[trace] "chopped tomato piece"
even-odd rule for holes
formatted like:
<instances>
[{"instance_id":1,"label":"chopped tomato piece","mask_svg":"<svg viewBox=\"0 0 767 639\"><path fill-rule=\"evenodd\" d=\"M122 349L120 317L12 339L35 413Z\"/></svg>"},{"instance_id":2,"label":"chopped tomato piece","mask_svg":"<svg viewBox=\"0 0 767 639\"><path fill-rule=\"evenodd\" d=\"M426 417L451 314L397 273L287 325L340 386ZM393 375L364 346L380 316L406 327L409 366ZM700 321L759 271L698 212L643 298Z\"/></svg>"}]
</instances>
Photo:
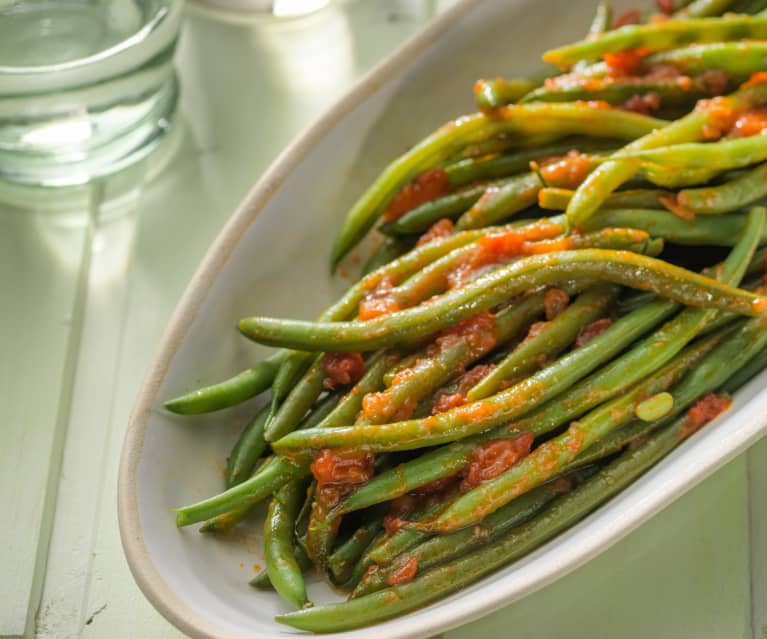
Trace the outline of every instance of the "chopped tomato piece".
<instances>
[{"instance_id":1,"label":"chopped tomato piece","mask_svg":"<svg viewBox=\"0 0 767 639\"><path fill-rule=\"evenodd\" d=\"M324 355L323 364L326 377L323 382L323 386L327 389L333 389L340 385L345 385L356 383L363 375L365 371L365 364L361 354L354 352L349 353L328 353Z\"/></svg>"},{"instance_id":2,"label":"chopped tomato piece","mask_svg":"<svg viewBox=\"0 0 767 639\"><path fill-rule=\"evenodd\" d=\"M389 509L384 519L384 527L387 533L391 535L398 532L406 521L406 517L413 512L418 504L417 498L413 495L405 494L393 500Z\"/></svg>"},{"instance_id":3,"label":"chopped tomato piece","mask_svg":"<svg viewBox=\"0 0 767 639\"><path fill-rule=\"evenodd\" d=\"M730 80L729 76L725 71L717 69L711 69L703 72L700 77L704 84L707 94L714 96L723 94L727 90Z\"/></svg>"},{"instance_id":4,"label":"chopped tomato piece","mask_svg":"<svg viewBox=\"0 0 767 639\"><path fill-rule=\"evenodd\" d=\"M636 75L641 68L645 57L650 53L650 49L627 49L623 51L610 53L607 53L602 57L612 73L622 76L627 76Z\"/></svg>"},{"instance_id":5,"label":"chopped tomato piece","mask_svg":"<svg viewBox=\"0 0 767 639\"><path fill-rule=\"evenodd\" d=\"M414 556L409 558L390 575L387 579L387 584L393 586L403 584L412 581L416 574L418 569L418 559Z\"/></svg>"},{"instance_id":6,"label":"chopped tomato piece","mask_svg":"<svg viewBox=\"0 0 767 639\"><path fill-rule=\"evenodd\" d=\"M655 92L651 92L644 94L637 94L632 96L620 106L621 109L645 115L648 115L658 110L661 105L661 98L659 94Z\"/></svg>"},{"instance_id":7,"label":"chopped tomato piece","mask_svg":"<svg viewBox=\"0 0 767 639\"><path fill-rule=\"evenodd\" d=\"M441 168L434 168L423 173L409 183L404 186L391 202L383 215L384 221L391 222L397 220L409 211L424 203L445 195L450 191L450 182L448 174Z\"/></svg>"},{"instance_id":8,"label":"chopped tomato piece","mask_svg":"<svg viewBox=\"0 0 767 639\"><path fill-rule=\"evenodd\" d=\"M716 418L720 414L728 409L732 402L731 398L726 396L709 393L698 399L692 407L688 410L686 422L681 433L682 437L687 437L698 431L702 426Z\"/></svg>"},{"instance_id":9,"label":"chopped tomato piece","mask_svg":"<svg viewBox=\"0 0 767 639\"><path fill-rule=\"evenodd\" d=\"M610 318L601 318L584 326L579 332L574 345L576 348L582 346L608 329L613 323Z\"/></svg>"},{"instance_id":10,"label":"chopped tomato piece","mask_svg":"<svg viewBox=\"0 0 767 639\"><path fill-rule=\"evenodd\" d=\"M436 415L466 404L466 399L463 393L453 393L451 394L440 394L431 411L431 415Z\"/></svg>"},{"instance_id":11,"label":"chopped tomato piece","mask_svg":"<svg viewBox=\"0 0 767 639\"><path fill-rule=\"evenodd\" d=\"M511 439L502 439L488 442L478 447L472 454L461 485L461 491L467 491L484 482L492 479L502 474L529 454L534 438L533 433L525 432Z\"/></svg>"},{"instance_id":12,"label":"chopped tomato piece","mask_svg":"<svg viewBox=\"0 0 767 639\"><path fill-rule=\"evenodd\" d=\"M450 219L444 218L435 223L420 237L415 246L420 246L436 239L439 239L450 236L454 230L454 224Z\"/></svg>"},{"instance_id":13,"label":"chopped tomato piece","mask_svg":"<svg viewBox=\"0 0 767 639\"><path fill-rule=\"evenodd\" d=\"M460 376L457 381L457 392L465 394L492 371L496 366L492 364L478 364L467 371Z\"/></svg>"},{"instance_id":14,"label":"chopped tomato piece","mask_svg":"<svg viewBox=\"0 0 767 639\"><path fill-rule=\"evenodd\" d=\"M465 339L468 343L471 357L475 358L488 352L495 346L496 336L495 317L488 311L483 311L466 319L451 327L441 331L435 342L438 349L442 351L446 349L458 339Z\"/></svg>"},{"instance_id":15,"label":"chopped tomato piece","mask_svg":"<svg viewBox=\"0 0 767 639\"><path fill-rule=\"evenodd\" d=\"M387 276L382 278L372 287L366 292L358 307L358 317L362 320L372 319L381 316L400 310L399 304L392 294L392 290L394 287L394 282L391 276Z\"/></svg>"},{"instance_id":16,"label":"chopped tomato piece","mask_svg":"<svg viewBox=\"0 0 767 639\"><path fill-rule=\"evenodd\" d=\"M567 293L561 289L555 288L548 288L544 295L544 304L545 314L548 321L552 320L562 313L567 307L569 303L569 297Z\"/></svg>"},{"instance_id":17,"label":"chopped tomato piece","mask_svg":"<svg viewBox=\"0 0 767 639\"><path fill-rule=\"evenodd\" d=\"M548 186L572 189L580 185L591 170L591 164L587 156L575 150L569 152L564 156L541 161L539 169L541 175Z\"/></svg>"},{"instance_id":18,"label":"chopped tomato piece","mask_svg":"<svg viewBox=\"0 0 767 639\"><path fill-rule=\"evenodd\" d=\"M328 449L322 449L309 467L320 487L326 485L355 485L369 480L373 475L374 454L370 453L345 452Z\"/></svg>"},{"instance_id":19,"label":"chopped tomato piece","mask_svg":"<svg viewBox=\"0 0 767 639\"><path fill-rule=\"evenodd\" d=\"M743 113L737 118L728 134L729 137L748 137L763 133L767 127L767 108L762 107L749 110Z\"/></svg>"}]
</instances>

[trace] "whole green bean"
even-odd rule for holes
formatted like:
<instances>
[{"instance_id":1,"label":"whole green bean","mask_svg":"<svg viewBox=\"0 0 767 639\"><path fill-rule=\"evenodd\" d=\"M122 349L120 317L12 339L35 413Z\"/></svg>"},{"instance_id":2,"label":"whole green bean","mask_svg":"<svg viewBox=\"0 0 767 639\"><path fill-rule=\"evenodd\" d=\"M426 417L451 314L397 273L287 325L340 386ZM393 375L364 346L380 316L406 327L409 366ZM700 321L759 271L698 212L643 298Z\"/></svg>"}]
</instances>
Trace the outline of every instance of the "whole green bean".
<instances>
[{"instance_id":1,"label":"whole green bean","mask_svg":"<svg viewBox=\"0 0 767 639\"><path fill-rule=\"evenodd\" d=\"M240 483L252 474L258 460L266 449L266 442L264 436L264 428L270 413L268 406L261 409L253 419L246 425L231 452L227 461L226 484L227 488Z\"/></svg>"},{"instance_id":2,"label":"whole green bean","mask_svg":"<svg viewBox=\"0 0 767 639\"><path fill-rule=\"evenodd\" d=\"M271 416L266 425L265 432L265 437L267 441L271 442L294 430L301 420L323 391L323 382L326 376L324 365L324 356L320 354L315 356L308 369L293 387L278 409L276 413Z\"/></svg>"},{"instance_id":3,"label":"whole green bean","mask_svg":"<svg viewBox=\"0 0 767 639\"><path fill-rule=\"evenodd\" d=\"M570 425L564 433L543 443L510 469L497 477L487 481L459 497L444 511L432 521L419 522L413 525L426 532L445 534L479 521L512 500L553 477L574 461L580 451L585 450L617 428L632 420L636 406L646 399L669 388L693 372L695 365L700 366L707 351L699 347L691 347L683 351L662 368L623 395L604 404ZM716 343L710 336L705 343Z\"/></svg>"},{"instance_id":4,"label":"whole green bean","mask_svg":"<svg viewBox=\"0 0 767 639\"><path fill-rule=\"evenodd\" d=\"M704 76L691 77L681 76L676 78L657 79L629 78L608 78L600 79L590 78L585 82L570 82L552 83L528 93L520 103L524 104L534 102L565 102L577 100L600 100L613 105L621 105L634 96L652 93L657 96L659 109L679 106L690 105L699 99L711 95L711 85Z\"/></svg>"},{"instance_id":5,"label":"whole green bean","mask_svg":"<svg viewBox=\"0 0 767 639\"><path fill-rule=\"evenodd\" d=\"M716 108L712 108L708 102L700 102L694 111L670 124L628 144L623 151L630 152L678 144L702 139L704 130L712 118L716 118L717 109L730 108L734 110L745 109L763 102L767 99L767 83L757 83L742 87L727 97L718 98ZM566 214L570 225L576 228L581 228L589 218L616 189L633 176L640 167L636 158L610 159L589 174L577 189L568 206ZM609 33L617 33L629 27L625 27Z\"/></svg>"},{"instance_id":6,"label":"whole green bean","mask_svg":"<svg viewBox=\"0 0 767 639\"><path fill-rule=\"evenodd\" d=\"M666 241L677 244L697 246L704 245L731 246L736 242L746 223L747 214L741 213L713 216L700 216L693 220L685 220L667 211L648 209L602 209L586 222L584 228L590 230L607 227L630 227L644 230L654 237L663 237ZM767 242L767 232L763 232L759 243Z\"/></svg>"},{"instance_id":7,"label":"whole green bean","mask_svg":"<svg viewBox=\"0 0 767 639\"><path fill-rule=\"evenodd\" d=\"M721 389L723 392L732 393L752 379L756 375L764 370L767 365L767 347L757 353L742 367L736 371L734 375L728 379Z\"/></svg>"},{"instance_id":8,"label":"whole green bean","mask_svg":"<svg viewBox=\"0 0 767 639\"><path fill-rule=\"evenodd\" d=\"M687 420L683 418L652 437L644 445L626 453L576 489L555 501L550 507L528 522L512 530L497 540L453 562L431 569L408 583L388 588L347 602L326 605L278 616L277 621L300 629L318 632L342 631L378 622L417 608L470 584L501 566L524 555L581 519L600 504L619 492L670 451L691 432L686 428Z\"/></svg>"},{"instance_id":9,"label":"whole green bean","mask_svg":"<svg viewBox=\"0 0 767 639\"><path fill-rule=\"evenodd\" d=\"M752 136L722 140L706 143L685 143L664 147L619 151L611 157L615 158L634 158L672 168L726 170L745 167L767 159L767 134L758 134Z\"/></svg>"},{"instance_id":10,"label":"whole green bean","mask_svg":"<svg viewBox=\"0 0 767 639\"><path fill-rule=\"evenodd\" d=\"M248 515L254 504L246 504L231 511L215 517L209 520L198 530L202 533L227 533ZM336 394L329 394L315 406L299 426L299 428L312 428L318 425L335 407L340 397ZM241 477L237 484L247 481L247 477ZM263 462L276 463L271 460L275 457L270 457ZM227 485L228 489L236 484ZM253 474L258 472L259 468Z\"/></svg>"},{"instance_id":11,"label":"whole green bean","mask_svg":"<svg viewBox=\"0 0 767 639\"><path fill-rule=\"evenodd\" d=\"M672 65L682 72L689 74L698 74L713 69L725 71L728 75L740 78L746 78L753 73L763 70L767 56L767 43L758 41L746 42L720 42L704 44L697 44L652 54L645 59L645 64L649 68L660 65Z\"/></svg>"},{"instance_id":12,"label":"whole green bean","mask_svg":"<svg viewBox=\"0 0 767 639\"><path fill-rule=\"evenodd\" d=\"M454 219L476 203L488 188L493 188L493 184L482 183L471 185L434 200L429 201L409 211L395 221L383 224L378 227L378 231L389 236L405 235L423 232L436 222L442 219Z\"/></svg>"},{"instance_id":13,"label":"whole green bean","mask_svg":"<svg viewBox=\"0 0 767 639\"><path fill-rule=\"evenodd\" d=\"M639 25L629 25L607 32L598 38L579 42L544 52L543 60L560 67L570 65L582 59L596 59L606 54L637 48L657 50L662 49L671 49L691 42L700 43L734 41L751 38L756 39L767 39L767 18L735 15L721 18L714 18L675 20Z\"/></svg>"},{"instance_id":14,"label":"whole green bean","mask_svg":"<svg viewBox=\"0 0 767 639\"><path fill-rule=\"evenodd\" d=\"M351 577L354 567L370 544L382 529L385 511L380 510L366 516L365 520L355 532L331 554L328 560L328 568L335 583L344 583Z\"/></svg>"},{"instance_id":15,"label":"whole green bean","mask_svg":"<svg viewBox=\"0 0 767 639\"><path fill-rule=\"evenodd\" d=\"M763 163L732 180L716 186L707 186L679 191L677 198L678 203L687 209L697 214L717 214L726 213L743 207L767 195L767 163Z\"/></svg>"},{"instance_id":16,"label":"whole green bean","mask_svg":"<svg viewBox=\"0 0 767 639\"><path fill-rule=\"evenodd\" d=\"M275 590L271 583L267 570L263 568L255 577L249 581L249 585L261 590ZM293 552L297 563L301 571L305 572L312 566L311 562L303 548L300 544L296 543L293 547Z\"/></svg>"},{"instance_id":17,"label":"whole green bean","mask_svg":"<svg viewBox=\"0 0 767 639\"><path fill-rule=\"evenodd\" d=\"M555 498L570 490L570 482L564 479L538 487L489 516L481 523L466 529L445 535L430 538L404 553L387 566L379 566L378 570L367 573L352 593L351 600L387 587L389 579L409 561L416 560L419 574L452 558L460 556L488 543L526 521L539 512Z\"/></svg>"},{"instance_id":18,"label":"whole green bean","mask_svg":"<svg viewBox=\"0 0 767 639\"><path fill-rule=\"evenodd\" d=\"M179 414L198 414L219 410L239 404L261 393L271 386L279 367L286 356L285 352L280 352L227 380L210 386L204 387L165 402L164 406L167 410Z\"/></svg>"},{"instance_id":19,"label":"whole green bean","mask_svg":"<svg viewBox=\"0 0 767 639\"><path fill-rule=\"evenodd\" d=\"M672 192L658 189L630 189L632 190L619 191L611 194L602 205L602 209L665 209L660 199L672 196ZM557 210L565 210L574 194L572 190L553 187L546 187L539 192L538 204L541 208Z\"/></svg>"},{"instance_id":20,"label":"whole green bean","mask_svg":"<svg viewBox=\"0 0 767 639\"><path fill-rule=\"evenodd\" d=\"M481 79L476 82L474 88L474 94L477 107L481 110L493 110L517 101L526 94L536 88L540 83L534 80L526 78L503 79L499 77L492 79Z\"/></svg>"},{"instance_id":21,"label":"whole green bean","mask_svg":"<svg viewBox=\"0 0 767 639\"><path fill-rule=\"evenodd\" d=\"M531 148L517 149L511 152L496 156L464 159L445 166L444 169L453 188L481 180L490 180L507 177L528 170L530 162L552 157L564 155L573 150L577 150L583 153L609 150L621 145L615 141L610 139L588 138L580 138L576 137L559 141L553 144Z\"/></svg>"},{"instance_id":22,"label":"whole green bean","mask_svg":"<svg viewBox=\"0 0 767 639\"><path fill-rule=\"evenodd\" d=\"M531 337L526 339L503 360L487 375L467 392L467 400L472 401L485 398L496 393L504 381L516 379L541 366L541 357L545 363L568 347L575 339L582 328L604 314L617 295L617 287L601 285L586 291L572 304L558 316L544 326L542 331Z\"/></svg>"},{"instance_id":23,"label":"whole green bean","mask_svg":"<svg viewBox=\"0 0 767 639\"><path fill-rule=\"evenodd\" d=\"M767 299L732 287L653 258L631 252L599 249L584 249L526 257L485 274L462 287L450 291L428 303L370 320L339 323L319 323L256 317L242 319L238 326L244 335L263 344L310 350L332 351L369 350L424 337L502 302L525 290L565 279L581 278L603 280L657 293L661 296L692 306L714 308L755 316L767 314Z\"/></svg>"},{"instance_id":24,"label":"whole green bean","mask_svg":"<svg viewBox=\"0 0 767 639\"><path fill-rule=\"evenodd\" d=\"M294 524L304 493L305 483L300 480L291 480L277 491L270 503L264 526L264 553L269 580L277 592L289 603L297 608L301 608L309 604L301 569L294 554L292 537Z\"/></svg>"},{"instance_id":25,"label":"whole green bean","mask_svg":"<svg viewBox=\"0 0 767 639\"><path fill-rule=\"evenodd\" d=\"M633 139L663 125L665 121L622 111L595 108L586 104L559 104L510 105L497 110L490 116L481 113L462 117L443 126L388 166L349 211L336 238L332 252L332 266L336 265L372 226L401 187L421 172L438 164L460 149L474 142L488 139L502 133L556 134L561 136L582 134L605 138Z\"/></svg>"},{"instance_id":26,"label":"whole green bean","mask_svg":"<svg viewBox=\"0 0 767 639\"><path fill-rule=\"evenodd\" d=\"M309 429L289 436L274 444L277 450L330 447L362 447L369 450L404 450L458 439L504 423L571 386L621 349L626 337L673 312L678 307L670 302L653 302L629 315L619 319L604 332L553 364L497 395L428 418L375 426L336 429L324 432ZM601 386L603 393L615 393L667 362L716 315L711 311L691 308L686 310L642 343L598 373L595 380L590 380L585 396L593 401L598 395L593 388ZM765 209L754 208L749 214L749 220L737 244L724 263L720 273L724 281L739 282L748 266L764 227ZM578 405L586 399L571 391L566 399L555 403L555 412L566 410L566 405ZM539 418L525 430L540 430L545 422Z\"/></svg>"}]
</instances>

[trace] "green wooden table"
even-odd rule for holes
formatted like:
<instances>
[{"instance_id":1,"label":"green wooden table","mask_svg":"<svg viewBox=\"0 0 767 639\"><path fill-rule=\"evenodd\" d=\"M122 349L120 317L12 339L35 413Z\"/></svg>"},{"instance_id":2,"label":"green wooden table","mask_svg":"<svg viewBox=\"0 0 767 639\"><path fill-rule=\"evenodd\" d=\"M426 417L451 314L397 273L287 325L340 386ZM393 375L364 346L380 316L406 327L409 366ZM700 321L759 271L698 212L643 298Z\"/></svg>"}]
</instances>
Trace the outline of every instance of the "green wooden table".
<instances>
[{"instance_id":1,"label":"green wooden table","mask_svg":"<svg viewBox=\"0 0 767 639\"><path fill-rule=\"evenodd\" d=\"M125 426L137 389L171 311L206 249L246 191L292 137L336 99L353 81L450 2L398 0L357 2L340 3L309 17L286 21L262 20L237 24L189 7L177 58L183 88L182 123L158 154L122 175L87 190L49 194L15 193L16 204L0 204L0 375L2 431L0 438L0 504L4 514L0 538L0 636L35 636L46 639L93 637L154 639L181 636L145 600L131 578L121 550L116 519L116 469ZM767 441L732 462L636 532L578 571L520 602L446 635L450 639L485 637L545 638L578 637L747 639L767 637L767 510L759 492L767 490Z\"/></svg>"}]
</instances>

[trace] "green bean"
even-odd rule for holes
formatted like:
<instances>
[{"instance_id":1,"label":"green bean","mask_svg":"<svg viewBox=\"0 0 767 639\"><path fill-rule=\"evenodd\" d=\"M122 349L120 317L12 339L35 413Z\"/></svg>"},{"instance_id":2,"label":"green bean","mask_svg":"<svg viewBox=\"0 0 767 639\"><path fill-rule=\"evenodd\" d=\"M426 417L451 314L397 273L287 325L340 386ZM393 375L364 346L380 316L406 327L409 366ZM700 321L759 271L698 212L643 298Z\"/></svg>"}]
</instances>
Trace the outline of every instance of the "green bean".
<instances>
[{"instance_id":1,"label":"green bean","mask_svg":"<svg viewBox=\"0 0 767 639\"><path fill-rule=\"evenodd\" d=\"M528 170L531 161L564 155L573 150L578 150L582 152L593 152L613 149L619 145L616 141L608 139L582 138L569 138L550 145L526 149L517 149L512 152L496 156L464 159L443 167L453 188L481 180L489 180L507 177Z\"/></svg>"},{"instance_id":2,"label":"green bean","mask_svg":"<svg viewBox=\"0 0 767 639\"><path fill-rule=\"evenodd\" d=\"M607 161L590 173L577 189L568 206L566 214L570 225L576 228L583 227L588 218L595 212L614 190L633 176L640 167L637 160L632 157ZM710 108L709 103L700 102L694 111L670 124L630 143L624 148L624 152L639 151L688 142L702 139L704 129L715 116L716 110ZM718 99L717 108L745 109L767 100L767 83L758 83L742 87L734 93ZM610 33L617 33L627 27Z\"/></svg>"},{"instance_id":3,"label":"green bean","mask_svg":"<svg viewBox=\"0 0 767 639\"><path fill-rule=\"evenodd\" d=\"M227 533L246 517L254 504L246 504L228 512L214 517L208 521L198 530L202 533ZM318 403L301 423L298 428L312 428L320 424L325 417L334 409L340 398L337 394L330 394ZM247 479L242 476L236 483L240 484ZM275 459L271 457L264 460L264 463L276 463L268 460ZM228 489L236 484L227 485Z\"/></svg>"},{"instance_id":4,"label":"green bean","mask_svg":"<svg viewBox=\"0 0 767 639\"><path fill-rule=\"evenodd\" d=\"M606 102L612 105L621 105L634 96L652 93L657 96L659 108L665 108L688 105L701 98L712 95L710 83L705 76L688 77L649 79L629 77L625 78L607 78L601 79L589 78L584 82L561 82L542 87L526 95L521 104L536 102L565 102L579 100L597 100Z\"/></svg>"},{"instance_id":5,"label":"green bean","mask_svg":"<svg viewBox=\"0 0 767 639\"><path fill-rule=\"evenodd\" d=\"M724 310L755 316L767 314L767 299L740 290L650 257L631 252L600 249L585 249L526 257L485 274L464 286L448 292L426 304L392 313L386 317L341 323L318 323L257 317L242 319L238 326L244 335L263 344L310 350L332 351L369 350L424 337L502 302L530 288L572 278L600 279L644 290L651 290L662 296L687 305Z\"/></svg>"},{"instance_id":6,"label":"green bean","mask_svg":"<svg viewBox=\"0 0 767 639\"><path fill-rule=\"evenodd\" d=\"M429 201L409 211L394 222L386 223L378 227L378 231L384 234L394 236L421 233L428 229L434 223L442 219L454 219L475 204L489 188L495 188L497 183L482 183L469 186L435 200Z\"/></svg>"},{"instance_id":7,"label":"green bean","mask_svg":"<svg viewBox=\"0 0 767 639\"><path fill-rule=\"evenodd\" d=\"M476 105L480 110L493 110L517 101L526 94L536 88L540 83L534 80L523 78L506 79L498 77L493 79L479 79L474 86L474 93Z\"/></svg>"},{"instance_id":8,"label":"green bean","mask_svg":"<svg viewBox=\"0 0 767 639\"><path fill-rule=\"evenodd\" d=\"M269 580L277 592L289 603L297 608L301 608L309 604L302 573L294 554L292 538L294 524L304 491L304 482L300 480L291 480L278 490L270 503L264 527L264 553Z\"/></svg>"},{"instance_id":9,"label":"green bean","mask_svg":"<svg viewBox=\"0 0 767 639\"><path fill-rule=\"evenodd\" d=\"M644 230L654 237L663 237L666 241L677 244L697 246L704 245L731 246L736 242L746 223L747 215L741 213L713 216L702 216L692 220L685 220L667 211L647 209L602 209L585 223L585 229L590 230L607 227L629 227ZM759 243L767 242L767 232L763 232Z\"/></svg>"},{"instance_id":10,"label":"green bean","mask_svg":"<svg viewBox=\"0 0 767 639\"><path fill-rule=\"evenodd\" d=\"M573 422L565 433L544 443L511 469L460 497L431 524L419 523L425 530L445 532L473 523L534 486L546 480L564 465L571 462L580 450L589 446L631 417L638 404L653 395L666 390L689 370L688 379L697 379L701 370L706 370L708 358L689 371L706 351L704 347L717 341L715 335L709 337L699 345L690 347L678 355L651 377L640 383L631 391L599 407L577 422ZM680 315L625 356L602 371L602 377L623 367L627 379L632 374L641 378L655 370L658 364L666 362L715 315L711 312L687 308ZM754 209L750 214L749 224L741 239L724 264L722 277L729 281L739 281L752 256L765 222L765 210ZM713 352L720 363L722 348L716 347ZM685 406L677 407L677 392L674 396L674 411L682 410ZM574 394L572 390L565 401L572 400Z\"/></svg>"},{"instance_id":11,"label":"green bean","mask_svg":"<svg viewBox=\"0 0 767 639\"><path fill-rule=\"evenodd\" d=\"M215 411L239 404L261 393L271 386L276 373L286 354L280 352L231 378L219 383L196 390L165 402L164 407L168 410L178 414L197 414Z\"/></svg>"},{"instance_id":12,"label":"green bean","mask_svg":"<svg viewBox=\"0 0 767 639\"><path fill-rule=\"evenodd\" d=\"M272 442L293 431L307 412L323 391L323 383L326 376L324 365L325 360L323 354L315 356L307 371L293 387L275 414L274 413L266 424L265 437L267 441Z\"/></svg>"},{"instance_id":13,"label":"green bean","mask_svg":"<svg viewBox=\"0 0 767 639\"><path fill-rule=\"evenodd\" d=\"M581 347L525 380L489 398L427 418L370 427L341 427L322 432L312 429L290 435L275 443L278 450L295 451L325 447L372 448L374 436L378 441L375 447L417 448L462 438L505 423L548 398L554 396L594 370L674 311L676 306L666 301L648 305L617 321L604 332Z\"/></svg>"},{"instance_id":14,"label":"green bean","mask_svg":"<svg viewBox=\"0 0 767 639\"><path fill-rule=\"evenodd\" d=\"M365 263L362 268L362 275L363 277L394 260L398 258L412 248L412 242L405 238L386 238L381 243L377 249Z\"/></svg>"},{"instance_id":15,"label":"green bean","mask_svg":"<svg viewBox=\"0 0 767 639\"><path fill-rule=\"evenodd\" d=\"M670 49L692 42L699 43L734 41L750 38L763 39L767 37L767 18L734 15L721 18L715 18L676 20L640 25L628 25L608 32L593 40L586 40L545 52L542 59L559 67L570 65L582 59L595 59L609 53L638 48L655 50Z\"/></svg>"},{"instance_id":16,"label":"green bean","mask_svg":"<svg viewBox=\"0 0 767 639\"><path fill-rule=\"evenodd\" d=\"M739 388L744 385L767 367L767 347L754 355L743 367L739 369L726 381L721 390L728 393L733 393Z\"/></svg>"},{"instance_id":17,"label":"green bean","mask_svg":"<svg viewBox=\"0 0 767 639\"><path fill-rule=\"evenodd\" d=\"M249 581L249 585L260 590L275 590L271 583L267 570L263 568L255 577ZM312 566L311 562L300 544L293 544L293 553L297 563L301 571L304 572Z\"/></svg>"},{"instance_id":18,"label":"green bean","mask_svg":"<svg viewBox=\"0 0 767 639\"><path fill-rule=\"evenodd\" d=\"M558 496L570 491L570 482L564 479L541 486L495 512L479 524L450 534L430 538L400 556L388 566L380 566L377 570L367 573L352 593L351 598L355 599L386 587L389 579L409 561L416 560L418 573L422 573L432 567L452 558L460 556L490 542L531 518Z\"/></svg>"},{"instance_id":19,"label":"green bean","mask_svg":"<svg viewBox=\"0 0 767 639\"><path fill-rule=\"evenodd\" d=\"M703 18L713 16L719 16L730 8L734 4L734 0L693 0L687 7L677 12L677 17Z\"/></svg>"},{"instance_id":20,"label":"green bean","mask_svg":"<svg viewBox=\"0 0 767 639\"><path fill-rule=\"evenodd\" d=\"M253 419L246 425L232 450L227 462L226 487L228 488L240 483L252 474L258 460L266 449L266 442L264 436L264 428L270 413L268 406L261 409Z\"/></svg>"},{"instance_id":21,"label":"green bean","mask_svg":"<svg viewBox=\"0 0 767 639\"><path fill-rule=\"evenodd\" d=\"M617 295L617 286L598 286L585 292L571 305L552 321L546 323L542 331L526 339L487 375L467 392L467 401L473 401L488 397L496 393L504 381L517 379L541 366L541 357L545 363L556 356L573 342L582 328L604 314Z\"/></svg>"},{"instance_id":22,"label":"green bean","mask_svg":"<svg viewBox=\"0 0 767 639\"><path fill-rule=\"evenodd\" d=\"M551 365L508 389L488 398L428 418L374 426L352 428L346 427L323 432L310 429L293 434L274 444L278 451L327 447L359 447L369 450L405 450L455 440L502 424L522 414L537 404L567 389L629 343L626 338L646 329L679 307L670 302L654 302L618 320L601 334ZM594 387L602 387L602 393L615 393L667 362L715 316L712 311L690 308L634 349L608 366L586 385L588 389L579 393L570 391L566 400L554 402L554 413L598 397ZM750 261L764 227L765 210L755 208L749 214L749 221L738 243L723 265L722 274L724 281L739 282ZM541 433L546 421L539 418L525 430Z\"/></svg>"},{"instance_id":23,"label":"green bean","mask_svg":"<svg viewBox=\"0 0 767 639\"><path fill-rule=\"evenodd\" d=\"M541 181L536 173L526 173L499 184L488 187L475 204L460 217L456 225L457 229L461 230L489 226L509 217L531 206L537 202L537 195L542 185Z\"/></svg>"},{"instance_id":24,"label":"green bean","mask_svg":"<svg viewBox=\"0 0 767 639\"><path fill-rule=\"evenodd\" d=\"M488 139L501 133L532 133L555 134L563 136L581 134L604 138L633 139L663 125L665 121L622 111L599 109L587 104L550 104L511 105L494 111L492 116L481 114L468 115L445 125L389 165L349 211L336 238L332 252L332 266L336 265L372 226L401 187L421 172L438 164L463 147L474 142Z\"/></svg>"},{"instance_id":25,"label":"green bean","mask_svg":"<svg viewBox=\"0 0 767 639\"><path fill-rule=\"evenodd\" d=\"M641 162L639 169L643 179L656 186L666 189L674 189L700 185L712 181L720 175L721 169L703 167L699 168L675 167L647 162Z\"/></svg>"},{"instance_id":26,"label":"green bean","mask_svg":"<svg viewBox=\"0 0 767 639\"><path fill-rule=\"evenodd\" d=\"M600 504L619 492L670 451L683 439L690 434L686 428L687 420L683 418L651 438L639 448L628 452L573 491L560 498L541 514L484 547L466 555L456 561L431 569L408 583L388 588L347 602L326 605L278 616L277 621L300 629L318 632L342 631L374 623L417 608L470 584L501 566L524 555L581 519Z\"/></svg>"},{"instance_id":27,"label":"green bean","mask_svg":"<svg viewBox=\"0 0 767 639\"><path fill-rule=\"evenodd\" d=\"M671 65L683 72L689 74L698 74L713 69L725 71L731 76L746 78L753 73L763 70L767 59L767 43L756 41L720 43L698 44L653 54L645 58L645 63L648 68L659 65Z\"/></svg>"},{"instance_id":28,"label":"green bean","mask_svg":"<svg viewBox=\"0 0 767 639\"><path fill-rule=\"evenodd\" d=\"M747 137L721 140L716 142L702 143L686 143L652 149L623 151L614 154L613 158L634 158L671 168L725 170L745 167L767 159L767 135L760 134Z\"/></svg>"},{"instance_id":29,"label":"green bean","mask_svg":"<svg viewBox=\"0 0 767 639\"><path fill-rule=\"evenodd\" d=\"M603 209L664 209L660 198L666 198L674 195L670 191L655 189L633 189L612 193L602 205ZM565 210L574 194L572 190L553 187L545 187L539 193L538 203L541 208L557 210Z\"/></svg>"},{"instance_id":30,"label":"green bean","mask_svg":"<svg viewBox=\"0 0 767 639\"><path fill-rule=\"evenodd\" d=\"M344 583L351 577L354 567L370 544L383 527L384 511L378 511L367 516L361 526L343 543L331 554L328 560L328 568L335 583Z\"/></svg>"},{"instance_id":31,"label":"green bean","mask_svg":"<svg viewBox=\"0 0 767 639\"><path fill-rule=\"evenodd\" d=\"M694 213L703 215L727 213L749 204L767 195L767 163L763 163L740 176L721 185L682 190L678 193L677 200L680 205Z\"/></svg>"}]
</instances>

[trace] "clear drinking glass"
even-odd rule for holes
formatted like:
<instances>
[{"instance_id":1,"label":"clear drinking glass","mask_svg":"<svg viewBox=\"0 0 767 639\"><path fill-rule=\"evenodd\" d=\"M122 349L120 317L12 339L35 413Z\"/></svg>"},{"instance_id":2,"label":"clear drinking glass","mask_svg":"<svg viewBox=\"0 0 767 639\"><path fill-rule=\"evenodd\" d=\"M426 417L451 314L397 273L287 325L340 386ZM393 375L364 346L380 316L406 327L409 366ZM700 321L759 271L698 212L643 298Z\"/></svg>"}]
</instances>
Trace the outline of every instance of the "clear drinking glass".
<instances>
[{"instance_id":1,"label":"clear drinking glass","mask_svg":"<svg viewBox=\"0 0 767 639\"><path fill-rule=\"evenodd\" d=\"M181 0L0 0L0 181L50 186L81 184L97 176L113 173L147 154L170 127L178 100L178 86L172 59L178 33L182 6Z\"/></svg>"}]
</instances>

